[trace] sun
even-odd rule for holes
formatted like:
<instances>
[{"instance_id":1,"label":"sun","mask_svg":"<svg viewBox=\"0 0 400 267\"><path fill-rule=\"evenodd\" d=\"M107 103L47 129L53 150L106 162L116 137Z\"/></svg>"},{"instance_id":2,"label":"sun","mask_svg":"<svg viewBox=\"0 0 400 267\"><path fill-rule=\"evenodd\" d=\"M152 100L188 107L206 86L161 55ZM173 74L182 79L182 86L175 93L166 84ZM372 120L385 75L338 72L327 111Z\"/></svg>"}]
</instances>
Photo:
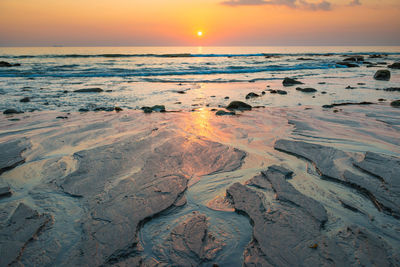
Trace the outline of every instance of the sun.
<instances>
[{"instance_id":1,"label":"sun","mask_svg":"<svg viewBox=\"0 0 400 267\"><path fill-rule=\"evenodd\" d=\"M203 32L202 31L198 31L197 34L198 37L202 37L203 36Z\"/></svg>"}]
</instances>

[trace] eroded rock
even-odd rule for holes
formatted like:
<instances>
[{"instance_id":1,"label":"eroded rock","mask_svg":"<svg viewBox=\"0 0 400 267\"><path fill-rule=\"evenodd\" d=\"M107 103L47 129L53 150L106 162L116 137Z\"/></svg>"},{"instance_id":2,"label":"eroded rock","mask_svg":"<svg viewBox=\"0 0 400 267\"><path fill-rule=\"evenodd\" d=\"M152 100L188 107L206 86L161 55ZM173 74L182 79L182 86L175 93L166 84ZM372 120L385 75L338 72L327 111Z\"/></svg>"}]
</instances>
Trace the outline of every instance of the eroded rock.
<instances>
[{"instance_id":1,"label":"eroded rock","mask_svg":"<svg viewBox=\"0 0 400 267\"><path fill-rule=\"evenodd\" d=\"M20 203L5 226L0 228L0 266L6 266L12 264L17 263L23 252L26 246L34 237L40 233L41 229L51 222L52 220L51 216L46 214L40 214L23 203Z\"/></svg>"},{"instance_id":2,"label":"eroded rock","mask_svg":"<svg viewBox=\"0 0 400 267\"><path fill-rule=\"evenodd\" d=\"M16 140L0 144L1 157L0 158L0 174L1 174L6 171L12 169L21 164L24 163L25 159L21 156L21 153L29 147L29 143L24 139L19 139L21 140Z\"/></svg>"},{"instance_id":3,"label":"eroded rock","mask_svg":"<svg viewBox=\"0 0 400 267\"><path fill-rule=\"evenodd\" d=\"M182 218L182 222L172 230L168 238L162 246L161 253L161 262L169 265L170 266L197 266L203 263L208 262L214 259L216 255L223 247L223 242L215 237L214 234L210 233L208 229L207 220L206 216L202 214L196 213L186 219Z\"/></svg>"}]
</instances>

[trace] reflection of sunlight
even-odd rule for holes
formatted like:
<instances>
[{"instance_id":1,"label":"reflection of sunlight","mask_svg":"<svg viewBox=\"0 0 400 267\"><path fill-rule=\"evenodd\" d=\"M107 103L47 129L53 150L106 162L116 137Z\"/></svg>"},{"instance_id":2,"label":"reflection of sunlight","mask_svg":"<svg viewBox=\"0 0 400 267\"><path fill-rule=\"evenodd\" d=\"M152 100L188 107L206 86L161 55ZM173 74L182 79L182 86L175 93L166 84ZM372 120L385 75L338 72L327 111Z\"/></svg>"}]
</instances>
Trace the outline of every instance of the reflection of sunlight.
<instances>
[{"instance_id":1,"label":"reflection of sunlight","mask_svg":"<svg viewBox=\"0 0 400 267\"><path fill-rule=\"evenodd\" d=\"M197 50L198 54L202 54L203 50L203 48L204 47L201 46L197 47Z\"/></svg>"},{"instance_id":2,"label":"reflection of sunlight","mask_svg":"<svg viewBox=\"0 0 400 267\"><path fill-rule=\"evenodd\" d=\"M211 138L214 134L214 130L211 124L210 123L210 118L213 114L212 112L207 109L201 108L196 111L191 113L190 114L186 123L186 127L184 128L187 133L197 136L204 137L211 139Z\"/></svg>"}]
</instances>

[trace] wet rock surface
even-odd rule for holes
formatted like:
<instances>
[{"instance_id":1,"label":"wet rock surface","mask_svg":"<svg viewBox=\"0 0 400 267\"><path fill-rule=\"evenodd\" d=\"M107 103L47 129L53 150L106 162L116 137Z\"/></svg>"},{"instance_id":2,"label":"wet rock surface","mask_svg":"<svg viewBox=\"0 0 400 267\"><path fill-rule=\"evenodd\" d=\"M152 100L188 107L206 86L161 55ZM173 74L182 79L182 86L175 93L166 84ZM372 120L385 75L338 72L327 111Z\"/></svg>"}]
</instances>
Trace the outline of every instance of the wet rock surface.
<instances>
[{"instance_id":1,"label":"wet rock surface","mask_svg":"<svg viewBox=\"0 0 400 267\"><path fill-rule=\"evenodd\" d=\"M296 90L299 91L307 93L317 92L317 90L313 88L305 88L297 87Z\"/></svg>"},{"instance_id":2,"label":"wet rock surface","mask_svg":"<svg viewBox=\"0 0 400 267\"><path fill-rule=\"evenodd\" d=\"M246 214L251 220L253 227L253 239L244 251L244 266L332 266L358 266L362 262L367 265L380 263L383 267L395 264L398 256L387 243L368 231L357 226L349 226L345 229L339 230L336 235L327 236L322 229L327 219L327 212L320 203L303 195L291 186L286 180L291 171L279 166L271 166L266 172L262 172L258 179L262 178L271 183L271 187L277 195L275 203L268 202L263 193L252 189L237 182L227 189L227 195L231 200L237 212ZM290 202L291 198L296 199L296 202Z\"/></svg>"},{"instance_id":3,"label":"wet rock surface","mask_svg":"<svg viewBox=\"0 0 400 267\"><path fill-rule=\"evenodd\" d=\"M226 108L226 109L231 110L251 110L252 108L249 104L239 101L232 101Z\"/></svg>"},{"instance_id":4,"label":"wet rock surface","mask_svg":"<svg viewBox=\"0 0 400 267\"><path fill-rule=\"evenodd\" d=\"M74 92L79 93L96 93L103 92L104 90L100 88L86 88L82 89L74 90Z\"/></svg>"},{"instance_id":5,"label":"wet rock surface","mask_svg":"<svg viewBox=\"0 0 400 267\"><path fill-rule=\"evenodd\" d=\"M20 139L22 140L8 141L10 142L0 143L0 149L2 156L1 154L0 161L0 175L4 172L8 170L12 169L20 164L22 164L25 160L21 155L21 153L29 147L29 143L24 139Z\"/></svg>"},{"instance_id":6,"label":"wet rock surface","mask_svg":"<svg viewBox=\"0 0 400 267\"><path fill-rule=\"evenodd\" d=\"M282 82L283 86L292 86L298 84L303 84L303 83L292 78L290 78L286 77Z\"/></svg>"},{"instance_id":7,"label":"wet rock surface","mask_svg":"<svg viewBox=\"0 0 400 267\"><path fill-rule=\"evenodd\" d=\"M115 144L77 153L73 156L79 161L79 168L59 182L60 187L69 195L82 198L85 206L92 212L82 221L84 231L89 234L74 253L70 264L84 263L92 263L96 265L117 263L133 257L137 254L137 232L144 221L176 204L187 187L188 180L192 177L217 172L234 170L239 167L245 154L238 150L216 143L199 140L193 143L184 138L172 138L172 133L168 134L164 133L154 138L146 138L139 140L135 138ZM156 147L151 151L148 149L155 140L167 141ZM139 168L135 173L130 173L134 168ZM115 176L123 178L115 180Z\"/></svg>"},{"instance_id":8,"label":"wet rock surface","mask_svg":"<svg viewBox=\"0 0 400 267\"><path fill-rule=\"evenodd\" d=\"M203 263L209 262L211 264L216 255L223 247L223 242L219 240L208 230L207 219L205 215L199 213L195 213L186 219L182 217L182 222L172 230L168 238L159 249L161 263L170 266L197 266Z\"/></svg>"},{"instance_id":9,"label":"wet rock surface","mask_svg":"<svg viewBox=\"0 0 400 267\"><path fill-rule=\"evenodd\" d=\"M50 215L46 214L40 214L25 204L24 203L20 203L5 225L0 225L0 266L5 266L15 264L17 264L24 252L24 248L26 247L27 243L34 239L47 224L51 223L52 219Z\"/></svg>"},{"instance_id":10,"label":"wet rock surface","mask_svg":"<svg viewBox=\"0 0 400 267\"><path fill-rule=\"evenodd\" d=\"M300 141L282 140L278 140L275 144L275 149L306 159L312 162L322 178L342 183L357 190L362 194L369 198L372 202L379 210L384 211L397 218L400 218L400 188L398 178L398 173L400 173L400 158L386 156L370 152L367 152L363 161L358 162L349 154L334 148ZM374 176L368 175L357 175L351 170L343 168L338 162L346 161Z\"/></svg>"},{"instance_id":11,"label":"wet rock surface","mask_svg":"<svg viewBox=\"0 0 400 267\"><path fill-rule=\"evenodd\" d=\"M376 80L389 81L391 77L391 74L389 70L378 70L374 75L374 79Z\"/></svg>"}]
</instances>

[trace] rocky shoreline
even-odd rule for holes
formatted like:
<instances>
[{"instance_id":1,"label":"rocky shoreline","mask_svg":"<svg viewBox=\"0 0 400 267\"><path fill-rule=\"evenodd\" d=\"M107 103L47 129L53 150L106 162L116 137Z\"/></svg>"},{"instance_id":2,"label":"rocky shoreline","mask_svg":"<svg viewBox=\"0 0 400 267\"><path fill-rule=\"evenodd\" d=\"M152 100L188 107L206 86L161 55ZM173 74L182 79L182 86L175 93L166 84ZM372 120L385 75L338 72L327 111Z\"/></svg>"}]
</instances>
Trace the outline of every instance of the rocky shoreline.
<instances>
[{"instance_id":1,"label":"rocky shoreline","mask_svg":"<svg viewBox=\"0 0 400 267\"><path fill-rule=\"evenodd\" d=\"M10 115L0 117L0 169L0 206L1 266L13 265L156 266L294 266L325 265L356 266L360 265L397 266L399 261L400 171L400 110L387 104L345 105L337 113L314 106L305 107L252 109L240 103L235 103L230 106L240 116L215 116L215 112L207 109L194 112L144 114L139 111L72 113L65 120L59 120L60 112L37 112L30 115L14 114L21 120L10 120ZM160 235L148 250L146 225L156 218ZM232 228L230 220L239 220L245 214L253 231L248 233L246 228ZM236 242L229 232L248 236L249 242ZM231 255L232 247L241 251L240 255Z\"/></svg>"}]
</instances>

